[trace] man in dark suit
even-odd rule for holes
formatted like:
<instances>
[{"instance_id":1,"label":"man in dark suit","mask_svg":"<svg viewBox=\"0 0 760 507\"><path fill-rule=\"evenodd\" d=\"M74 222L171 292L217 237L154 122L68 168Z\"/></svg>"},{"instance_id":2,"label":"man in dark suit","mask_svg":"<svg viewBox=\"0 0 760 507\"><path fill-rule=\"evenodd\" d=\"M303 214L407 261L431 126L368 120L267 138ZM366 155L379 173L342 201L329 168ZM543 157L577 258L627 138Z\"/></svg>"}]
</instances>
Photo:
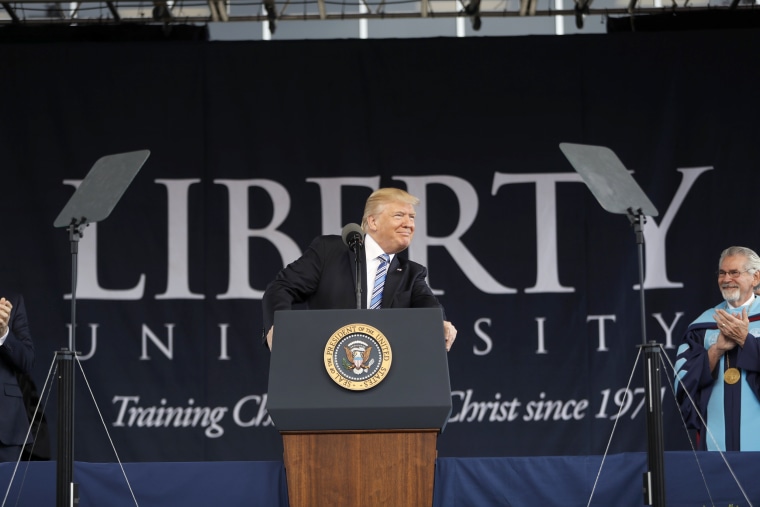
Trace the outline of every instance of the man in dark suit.
<instances>
[{"instance_id":1,"label":"man in dark suit","mask_svg":"<svg viewBox=\"0 0 760 507\"><path fill-rule=\"evenodd\" d=\"M32 443L33 435L26 439L29 428L29 420L22 392L17 379L18 374L31 375L34 358L34 346L30 335L24 301L21 295L0 298L0 384L3 390L0 394L0 461L16 461L20 455L25 443Z\"/></svg>"},{"instance_id":2,"label":"man in dark suit","mask_svg":"<svg viewBox=\"0 0 760 507\"><path fill-rule=\"evenodd\" d=\"M389 262L382 292L381 308L420 308L441 307L426 281L427 270L424 266L396 255L410 247L414 231L415 207L420 201L405 191L395 188L382 188L372 193L367 200L362 221L362 230L366 233L362 248L358 250L361 263L362 308L371 308L372 289L378 268L383 272L386 268L379 256L387 254ZM274 311L291 309L295 303L305 303L309 309L357 309L356 292L356 256L336 234L316 238L301 257L281 270L267 288L262 300L264 328L268 347L272 348ZM456 328L448 321L444 321L445 346L448 351L456 338Z\"/></svg>"}]
</instances>

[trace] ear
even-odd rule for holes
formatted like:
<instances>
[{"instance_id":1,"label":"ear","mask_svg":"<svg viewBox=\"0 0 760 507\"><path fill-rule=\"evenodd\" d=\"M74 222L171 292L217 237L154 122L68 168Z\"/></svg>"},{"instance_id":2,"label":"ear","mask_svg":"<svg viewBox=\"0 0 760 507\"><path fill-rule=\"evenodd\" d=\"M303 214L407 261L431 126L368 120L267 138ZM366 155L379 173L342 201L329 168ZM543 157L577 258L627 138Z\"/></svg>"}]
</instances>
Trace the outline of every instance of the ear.
<instances>
[{"instance_id":1,"label":"ear","mask_svg":"<svg viewBox=\"0 0 760 507\"><path fill-rule=\"evenodd\" d=\"M367 222L370 229L374 231L377 230L375 217L373 215L369 215L367 218Z\"/></svg>"}]
</instances>

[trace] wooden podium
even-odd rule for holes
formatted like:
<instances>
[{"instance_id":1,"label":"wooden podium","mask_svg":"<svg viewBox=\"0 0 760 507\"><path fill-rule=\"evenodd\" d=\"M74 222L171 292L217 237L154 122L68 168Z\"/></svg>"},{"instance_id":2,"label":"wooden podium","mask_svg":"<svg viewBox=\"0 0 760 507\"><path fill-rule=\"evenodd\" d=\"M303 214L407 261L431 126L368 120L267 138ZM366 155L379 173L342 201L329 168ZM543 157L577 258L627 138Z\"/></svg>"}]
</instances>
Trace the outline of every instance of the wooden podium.
<instances>
[{"instance_id":1,"label":"wooden podium","mask_svg":"<svg viewBox=\"0 0 760 507\"><path fill-rule=\"evenodd\" d=\"M278 312L275 316L276 333L271 357L267 409L282 436L290 507L377 507L432 507L433 499L437 436L443 429L451 411L451 399L441 311L437 309L384 309L380 310L326 310ZM392 361L384 378L371 388L360 390L347 389L331 378L326 363L328 344L338 331L354 324L366 325L382 333L392 354Z\"/></svg>"},{"instance_id":2,"label":"wooden podium","mask_svg":"<svg viewBox=\"0 0 760 507\"><path fill-rule=\"evenodd\" d=\"M343 506L410 506L431 507L433 503L433 492L437 436L438 430L404 431L382 431L330 432L307 433L283 432L284 460L287 476L290 507Z\"/></svg>"}]
</instances>

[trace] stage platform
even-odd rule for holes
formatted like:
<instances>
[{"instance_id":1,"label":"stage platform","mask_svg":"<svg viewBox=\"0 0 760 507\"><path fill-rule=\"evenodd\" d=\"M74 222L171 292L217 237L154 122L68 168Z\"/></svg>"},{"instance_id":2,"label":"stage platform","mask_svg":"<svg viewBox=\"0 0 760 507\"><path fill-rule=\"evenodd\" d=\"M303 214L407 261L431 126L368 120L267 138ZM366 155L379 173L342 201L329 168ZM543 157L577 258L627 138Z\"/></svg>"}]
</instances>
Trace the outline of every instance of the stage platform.
<instances>
[{"instance_id":1,"label":"stage platform","mask_svg":"<svg viewBox=\"0 0 760 507\"><path fill-rule=\"evenodd\" d=\"M438 458L436 467L434 507L482 507L499 506L522 507L548 506L569 507L589 505L608 507L643 506L642 475L646 467L646 453L631 453L607 456L599 474L602 456L543 457L515 458ZM74 479L80 489L80 507L190 507L194 506L235 507L288 507L286 475L282 462L173 462L124 464L124 475L117 463L75 462ZM738 506L760 505L760 482L756 478L760 467L760 453L726 453L726 463L718 453L667 452L665 456L667 507ZM2 505L37 507L55 505L56 462L20 463L14 474L15 463L0 464L0 479L5 499Z\"/></svg>"}]
</instances>

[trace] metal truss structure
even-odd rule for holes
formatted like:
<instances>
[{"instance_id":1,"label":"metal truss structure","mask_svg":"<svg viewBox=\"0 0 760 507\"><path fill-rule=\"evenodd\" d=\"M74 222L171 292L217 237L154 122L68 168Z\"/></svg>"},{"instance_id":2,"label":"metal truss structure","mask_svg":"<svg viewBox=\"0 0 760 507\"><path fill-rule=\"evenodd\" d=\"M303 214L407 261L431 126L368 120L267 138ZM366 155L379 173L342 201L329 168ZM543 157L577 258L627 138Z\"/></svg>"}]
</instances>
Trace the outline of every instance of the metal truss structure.
<instances>
[{"instance_id":1,"label":"metal truss structure","mask_svg":"<svg viewBox=\"0 0 760 507\"><path fill-rule=\"evenodd\" d=\"M276 22L291 20L337 20L468 17L477 31L482 18L556 16L575 17L577 26L582 29L584 16L593 15L619 15L624 16L705 11L760 11L760 0L716 0L679 0L563 0L568 4L564 6L562 0L269 0L109 0L78 2L54 0L0 0L0 24L48 25L52 24L73 25L99 24L108 25L131 23L145 24L156 23L197 24L216 22L268 22L272 32Z\"/></svg>"}]
</instances>

